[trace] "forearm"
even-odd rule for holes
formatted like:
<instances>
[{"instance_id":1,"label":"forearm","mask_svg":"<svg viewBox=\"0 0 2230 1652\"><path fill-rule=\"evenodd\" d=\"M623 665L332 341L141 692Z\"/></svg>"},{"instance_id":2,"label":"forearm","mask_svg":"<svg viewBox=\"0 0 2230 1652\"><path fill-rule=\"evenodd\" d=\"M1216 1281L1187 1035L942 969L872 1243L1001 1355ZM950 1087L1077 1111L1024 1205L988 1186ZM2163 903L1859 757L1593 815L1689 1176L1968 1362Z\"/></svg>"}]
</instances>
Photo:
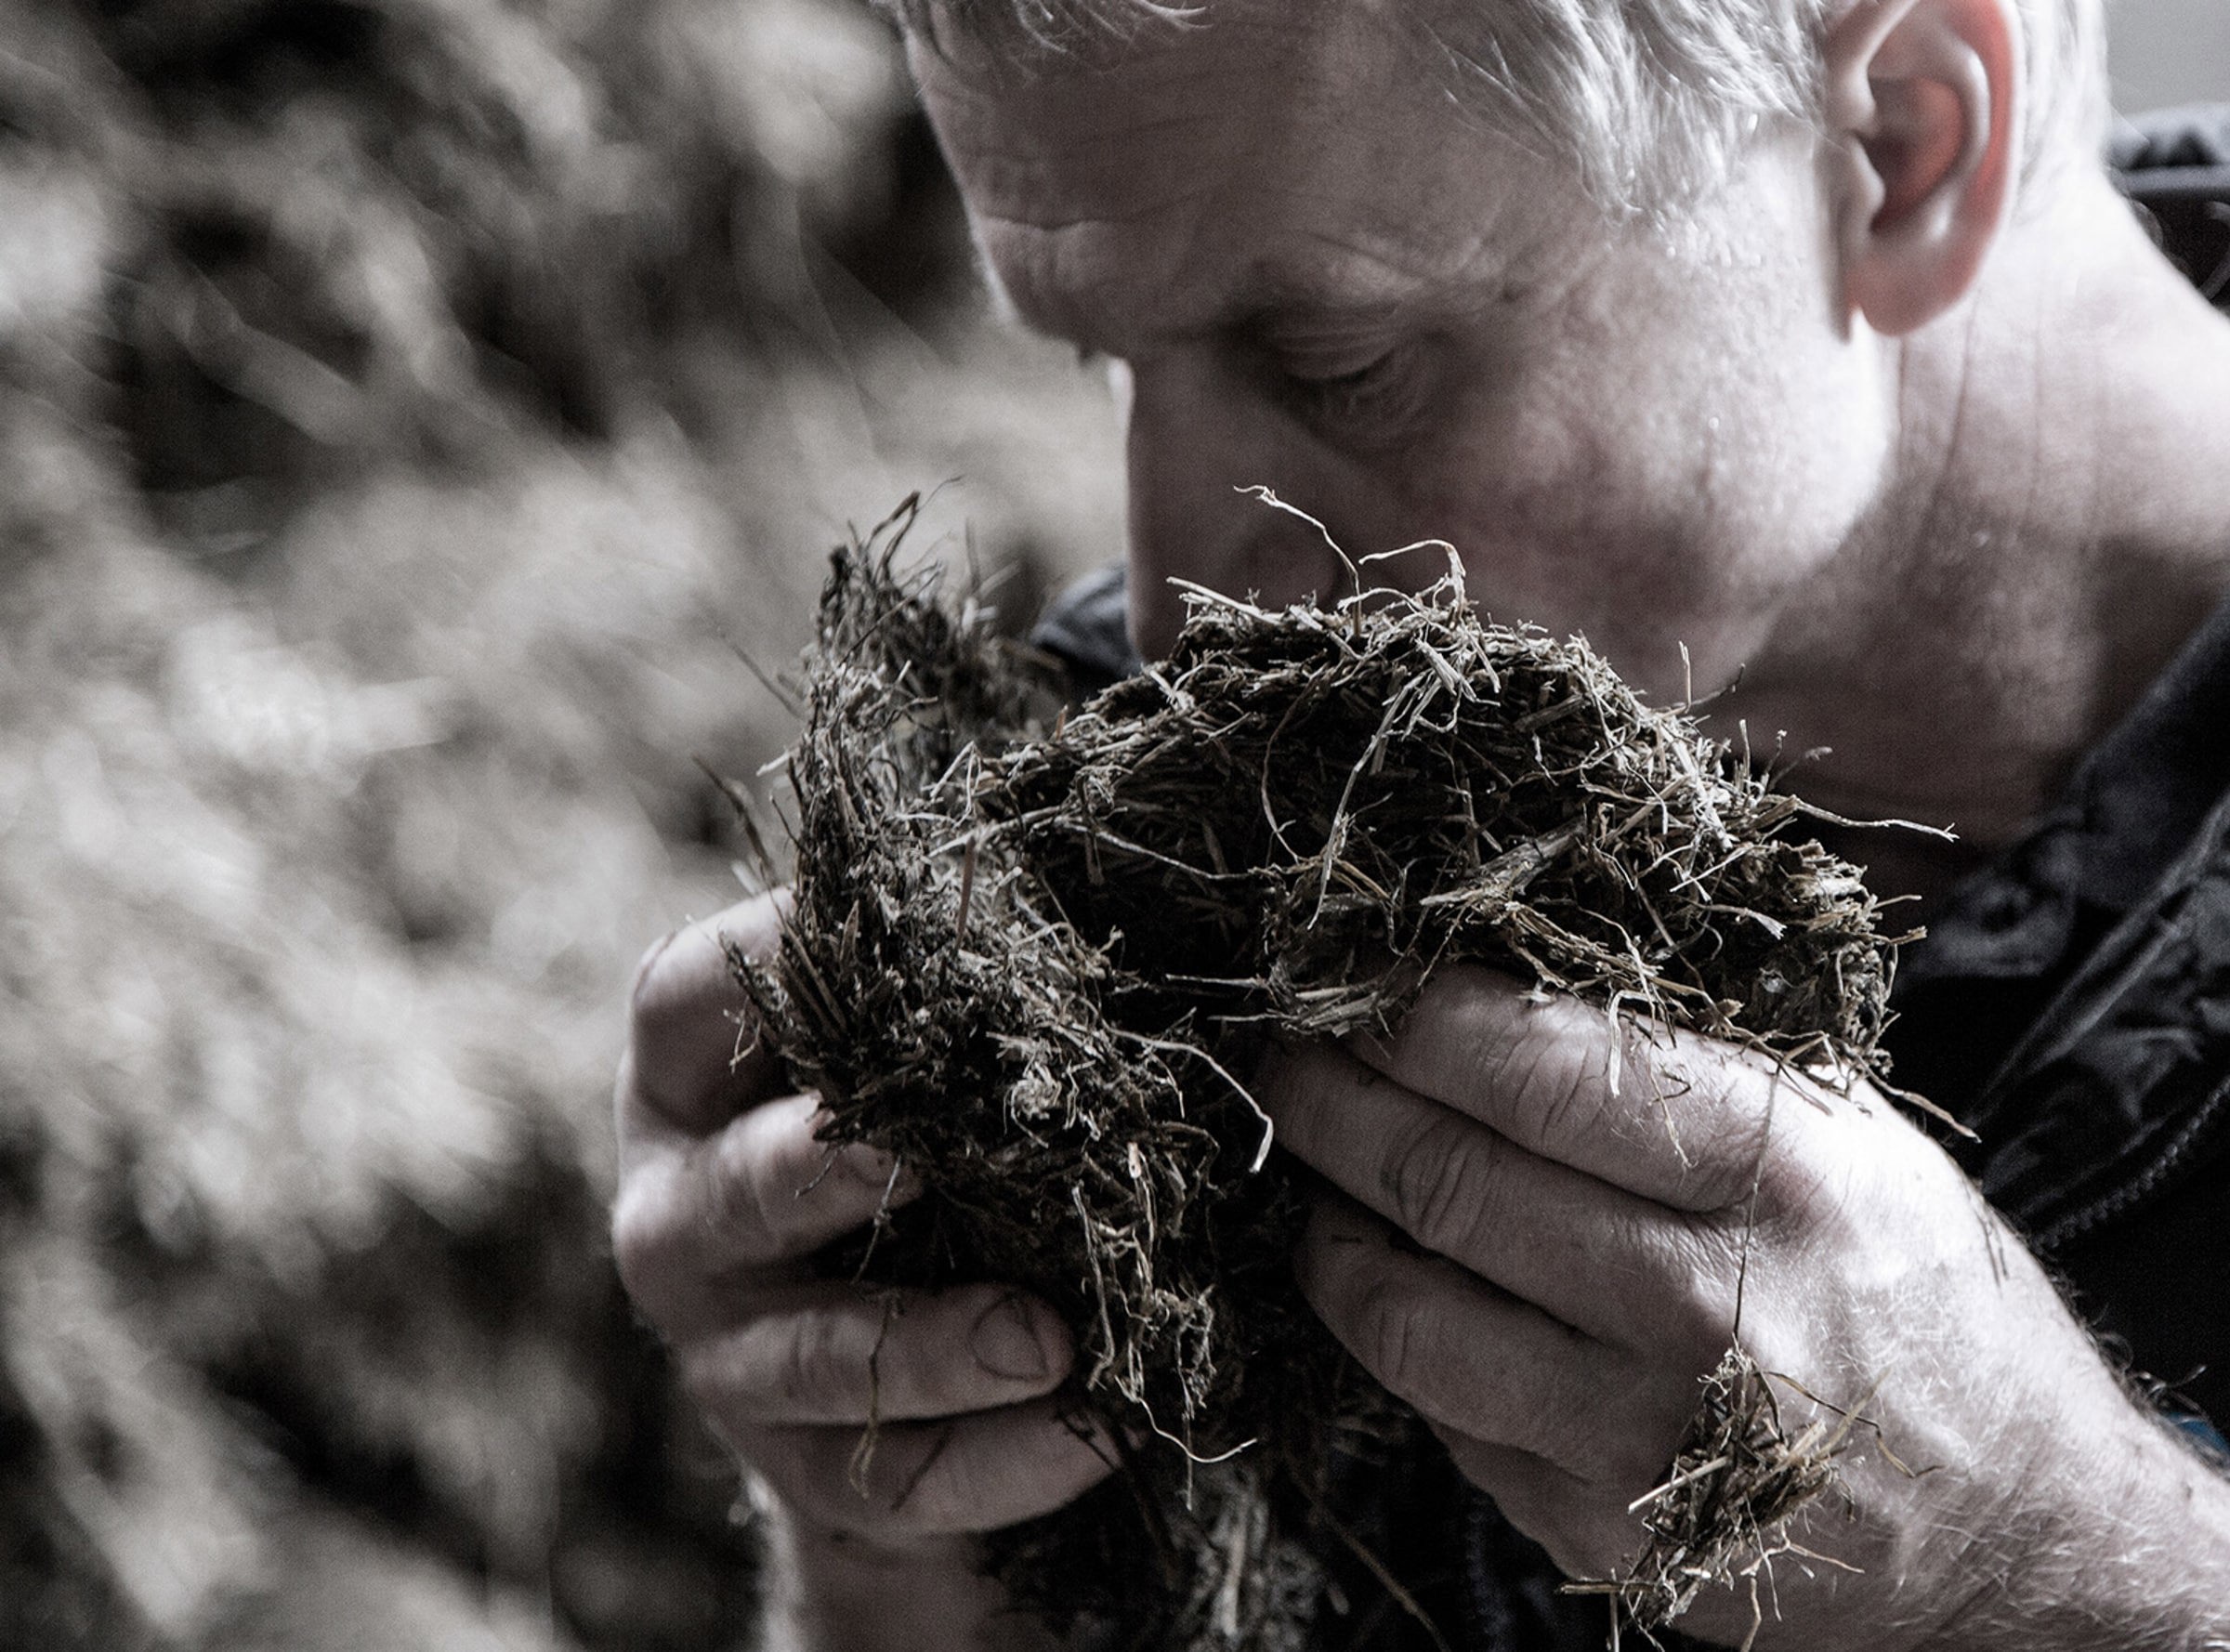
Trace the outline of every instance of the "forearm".
<instances>
[{"instance_id":1,"label":"forearm","mask_svg":"<svg viewBox=\"0 0 2230 1652\"><path fill-rule=\"evenodd\" d=\"M1973 1593L1942 1635L1928 1645L1935 1652L2230 1652L2230 1477L2158 1423L2133 1413L2056 1477L2055 1506L2000 1531L1974 1534Z\"/></svg>"},{"instance_id":2,"label":"forearm","mask_svg":"<svg viewBox=\"0 0 2230 1652\"><path fill-rule=\"evenodd\" d=\"M1001 1589L976 1572L973 1541L958 1538L899 1551L837 1534L810 1531L779 1505L768 1513L761 1645L765 1652L1056 1652L1058 1642L1039 1624L1010 1608Z\"/></svg>"}]
</instances>

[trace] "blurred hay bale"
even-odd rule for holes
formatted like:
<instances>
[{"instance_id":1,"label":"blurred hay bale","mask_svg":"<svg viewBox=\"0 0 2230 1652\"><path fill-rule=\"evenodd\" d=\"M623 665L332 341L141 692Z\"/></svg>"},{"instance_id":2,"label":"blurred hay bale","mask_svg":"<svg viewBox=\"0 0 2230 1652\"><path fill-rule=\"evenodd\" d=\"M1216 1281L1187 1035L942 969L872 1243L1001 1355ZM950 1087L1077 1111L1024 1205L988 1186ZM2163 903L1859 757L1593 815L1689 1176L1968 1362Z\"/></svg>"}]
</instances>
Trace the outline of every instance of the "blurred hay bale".
<instances>
[{"instance_id":1,"label":"blurred hay bale","mask_svg":"<svg viewBox=\"0 0 2230 1652\"><path fill-rule=\"evenodd\" d=\"M150 1407L179 1413L164 1437L196 1462L282 1461L281 1477L370 1502L444 1560L514 1580L544 1576L583 1523L632 1547L698 1555L692 1635L711 1633L748 1589L721 1484L691 1465L702 1443L674 1416L602 1258L611 981L666 897L658 840L636 814L615 879L625 909L582 929L610 958L567 979L427 954L398 931L361 851L369 776L426 751L431 700L355 681L336 662L278 643L272 629L157 551L82 544L9 583L7 623L33 643L0 663L0 767L10 829L0 867L9 1014L0 1019L0 1110L40 1145L36 1196L24 1223L40 1253L106 1287L56 1299L20 1270L0 1276L6 1312L92 1342L77 1365L139 1372L139 1387L16 1380L29 1396L72 1391L83 1413L31 1405L49 1485L154 1634L177 1644L269 1580L262 1504L239 1510L243 1537L166 1567L175 1599L143 1586L160 1539L220 1531L225 1498L177 1490L175 1475L137 1478L86 1516L63 1442L98 1429L130 1441ZM634 1462L638 1507L594 1509L593 1483ZM251 1407L273 1432L256 1453L215 1406L218 1396ZM534 900L531 864L501 880L479 864L507 908ZM612 832L612 807L559 786L557 798L599 831Z\"/></svg>"},{"instance_id":2,"label":"blurred hay bale","mask_svg":"<svg viewBox=\"0 0 2230 1652\"><path fill-rule=\"evenodd\" d=\"M888 33L849 0L591 0L560 7L482 0L0 0L0 1643L63 1646L490 1645L699 1649L741 1633L754 1587L730 1467L682 1407L618 1291L605 1252L610 1081L632 959L656 933L733 898L725 814L690 759L754 769L782 738L776 708L741 709L732 640L774 658L801 637L814 576L788 549L822 544L849 501L967 472L993 555L1096 559L1120 518L1107 403L1057 351L1017 352L964 320L918 335L828 251L877 234L904 183L904 73Z\"/></svg>"},{"instance_id":3,"label":"blurred hay bale","mask_svg":"<svg viewBox=\"0 0 2230 1652\"><path fill-rule=\"evenodd\" d=\"M130 1331L120 1310L118 1283L72 1238L51 1230L9 1248L0 1278L0 1405L22 1434L14 1452L15 1474L30 1481L28 1507L9 1498L15 1519L29 1512L46 1540L44 1566L20 1537L0 1566L9 1610L112 1634L119 1645L190 1643L205 1628L227 1593L263 1570L259 1499L243 1440L209 1395ZM12 1645L72 1644L56 1639L9 1638Z\"/></svg>"},{"instance_id":4,"label":"blurred hay bale","mask_svg":"<svg viewBox=\"0 0 2230 1652\"><path fill-rule=\"evenodd\" d=\"M885 152L905 93L888 40L866 16L832 0L677 1L522 11L487 0L145 0L123 7L9 7L0 20L12 71L0 79L10 124L24 131L0 183L0 346L72 321L144 484L204 532L249 531L240 501L201 495L243 483L267 513L380 459L468 460L491 434L523 418L599 436L707 333L750 332L795 302L801 240L837 234L877 208L890 187Z\"/></svg>"},{"instance_id":5,"label":"blurred hay bale","mask_svg":"<svg viewBox=\"0 0 2230 1652\"><path fill-rule=\"evenodd\" d=\"M733 1482L675 1399L603 1257L609 1081L628 963L680 910L718 900L725 865L689 756L754 741L719 623L750 572L715 469L663 416L676 359L718 347L746 361L795 300L755 248L841 230L878 206L901 82L888 40L842 5L254 4L159 0L125 6L0 5L0 1641L33 1645L365 1645L491 1644L704 1646L738 1630L751 1594L747 1543L727 1520ZM488 1582L546 1606L495 1619L472 1605Z\"/></svg>"},{"instance_id":6,"label":"blurred hay bale","mask_svg":"<svg viewBox=\"0 0 2230 1652\"><path fill-rule=\"evenodd\" d=\"M321 1513L290 1526L277 1541L274 1588L218 1624L208 1644L230 1652L542 1652L569 1643L552 1632L547 1601L519 1588L479 1589L419 1552L357 1522Z\"/></svg>"}]
</instances>

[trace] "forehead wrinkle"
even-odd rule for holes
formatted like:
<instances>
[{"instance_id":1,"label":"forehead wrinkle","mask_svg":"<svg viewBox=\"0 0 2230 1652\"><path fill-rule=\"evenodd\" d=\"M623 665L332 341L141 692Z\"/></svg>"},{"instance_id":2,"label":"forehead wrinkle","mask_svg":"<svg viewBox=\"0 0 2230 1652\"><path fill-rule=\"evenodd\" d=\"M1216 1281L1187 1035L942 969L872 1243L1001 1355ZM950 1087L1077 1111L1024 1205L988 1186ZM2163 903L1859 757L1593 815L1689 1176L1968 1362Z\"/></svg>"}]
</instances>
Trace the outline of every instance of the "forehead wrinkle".
<instances>
[{"instance_id":1,"label":"forehead wrinkle","mask_svg":"<svg viewBox=\"0 0 2230 1652\"><path fill-rule=\"evenodd\" d=\"M1457 256L1427 256L1423 249L1363 234L1313 227L1303 230L1303 240L1312 250L1311 256L1290 262L1300 274L1285 282L1302 295L1321 295L1335 300L1325 308L1356 308L1366 305L1408 305L1426 297L1443 295L1487 278L1487 242L1475 243Z\"/></svg>"},{"instance_id":2,"label":"forehead wrinkle","mask_svg":"<svg viewBox=\"0 0 2230 1652\"><path fill-rule=\"evenodd\" d=\"M963 178L980 247L1027 324L1114 353L1259 321L1270 310L1359 317L1372 308L1473 311L1570 263L1568 217L1525 186L1530 171L1506 144L1450 121L1438 97L1413 103L1383 63L1340 62L1335 31L1307 46L1266 46L1242 65L1226 51L1178 52L1099 75L1063 76L1061 85L976 90L934 74L926 86ZM1171 104L1172 87L1213 93ZM1213 29L1190 39L1212 47Z\"/></svg>"},{"instance_id":3,"label":"forehead wrinkle","mask_svg":"<svg viewBox=\"0 0 2230 1652\"><path fill-rule=\"evenodd\" d=\"M1299 230L1288 245L1250 250L1245 237L1228 243L1202 215L1185 215L1182 234L1170 240L1122 233L1129 225L1093 218L1051 227L985 217L977 224L980 244L1016 318L1038 330L1122 356L1146 344L1274 328L1292 333L1361 331L1395 323L1422 312L1442 315L1477 308L1501 290L1507 260L1497 257L1490 239L1467 242L1455 259L1412 257L1413 247L1324 228Z\"/></svg>"},{"instance_id":4,"label":"forehead wrinkle","mask_svg":"<svg viewBox=\"0 0 2230 1652\"><path fill-rule=\"evenodd\" d=\"M1028 199L977 206L972 214L979 223L1043 233L1056 233L1098 226L1120 228L1137 226L1164 212L1188 205L1217 193L1222 186L1213 177L1202 174L1195 184L1173 193L1161 192L1119 208L1101 203L1072 204L1066 211L1054 209L1053 203L1060 199L1058 191L1041 191L1035 198L1045 210L1030 211Z\"/></svg>"},{"instance_id":5,"label":"forehead wrinkle","mask_svg":"<svg viewBox=\"0 0 2230 1652\"><path fill-rule=\"evenodd\" d=\"M1371 305L1465 310L1482 307L1512 285L1528 284L1533 267L1571 256L1564 237L1513 212L1506 199L1474 201L1475 217L1461 234L1448 233L1454 227L1441 217L1396 216L1383 221L1359 212L1353 221L1305 210L1322 200L1322 194L1302 198L1293 238L1301 251L1288 253L1282 264L1293 273L1286 282L1303 301L1320 294L1332 301L1325 308L1351 309Z\"/></svg>"},{"instance_id":6,"label":"forehead wrinkle","mask_svg":"<svg viewBox=\"0 0 2230 1652\"><path fill-rule=\"evenodd\" d=\"M1016 315L1035 328L1119 355L1133 353L1140 343L1194 337L1213 332L1248 306L1266 254L1252 250L1249 236L1229 234L1230 224L1249 216L1240 206L1226 211L1216 198L1230 187L1218 168L1195 167L1185 183L1124 212L1094 202L1069 212L1017 212L1009 203L977 202L969 214L985 263L998 271Z\"/></svg>"},{"instance_id":7,"label":"forehead wrinkle","mask_svg":"<svg viewBox=\"0 0 2230 1652\"><path fill-rule=\"evenodd\" d=\"M1120 356L1136 354L1147 345L1240 334L1275 323L1294 331L1350 329L1383 323L1436 295L1437 286L1354 253L1298 259L1266 255L1230 263L1200 255L1197 238L1173 248L1134 252L1117 236L1093 247L1095 224L1057 231L1028 227L986 255L1015 317L1033 328Z\"/></svg>"},{"instance_id":8,"label":"forehead wrinkle","mask_svg":"<svg viewBox=\"0 0 2230 1652\"><path fill-rule=\"evenodd\" d=\"M1115 62L997 82L968 75L949 62L916 53L917 77L973 201L1005 216L1057 226L1078 216L1129 220L1179 197L1157 194L1170 180L1167 167L1138 164L1141 153L1186 157L1185 175L1199 193L1275 157L1290 156L1311 131L1337 119L1342 95L1351 90L1341 57L1315 30L1242 14L1217 19L1120 57ZM1091 202L1088 207L1022 206L1028 201L1059 202L1064 196ZM1041 141L1049 131L1060 135L1057 150Z\"/></svg>"},{"instance_id":9,"label":"forehead wrinkle","mask_svg":"<svg viewBox=\"0 0 2230 1652\"><path fill-rule=\"evenodd\" d=\"M1091 218L1052 228L986 216L976 224L978 244L1015 315L1034 330L1121 356L1132 353L1144 338L1186 336L1212 327L1215 306L1204 291L1205 283L1186 271L1192 238L1167 246L1154 237L1127 234L1126 226Z\"/></svg>"},{"instance_id":10,"label":"forehead wrinkle","mask_svg":"<svg viewBox=\"0 0 2230 1652\"><path fill-rule=\"evenodd\" d=\"M1329 57L1323 29L1292 15L1292 0L1271 0L1254 15L1229 0L1219 0L1212 14L1207 7L1184 23L1149 25L1133 35L1107 38L1082 49L1063 46L1033 47L1024 41L950 51L943 41L909 33L906 53L918 83L935 79L946 92L990 99L1040 94L1064 99L1116 76L1143 77L1155 91L1221 77L1230 59L1243 61L1263 73L1266 81L1291 88L1301 75L1319 72Z\"/></svg>"}]
</instances>

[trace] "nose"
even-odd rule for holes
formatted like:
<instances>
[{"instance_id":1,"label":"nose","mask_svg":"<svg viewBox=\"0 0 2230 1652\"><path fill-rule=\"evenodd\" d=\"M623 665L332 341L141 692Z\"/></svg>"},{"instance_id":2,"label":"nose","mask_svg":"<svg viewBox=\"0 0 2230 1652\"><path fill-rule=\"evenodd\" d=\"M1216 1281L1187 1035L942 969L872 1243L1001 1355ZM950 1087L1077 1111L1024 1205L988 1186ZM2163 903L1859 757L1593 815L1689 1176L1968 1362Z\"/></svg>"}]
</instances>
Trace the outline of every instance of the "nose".
<instances>
[{"instance_id":1,"label":"nose","mask_svg":"<svg viewBox=\"0 0 2230 1652\"><path fill-rule=\"evenodd\" d=\"M1346 582L1338 556L1308 524L1240 491L1264 486L1337 529L1337 503L1311 486L1306 442L1269 399L1205 351L1174 353L1135 364L1130 375L1126 460L1129 506L1129 621L1134 645L1149 660L1167 653L1186 615L1183 594L1169 583L1174 578L1279 607L1308 595L1338 596Z\"/></svg>"}]
</instances>

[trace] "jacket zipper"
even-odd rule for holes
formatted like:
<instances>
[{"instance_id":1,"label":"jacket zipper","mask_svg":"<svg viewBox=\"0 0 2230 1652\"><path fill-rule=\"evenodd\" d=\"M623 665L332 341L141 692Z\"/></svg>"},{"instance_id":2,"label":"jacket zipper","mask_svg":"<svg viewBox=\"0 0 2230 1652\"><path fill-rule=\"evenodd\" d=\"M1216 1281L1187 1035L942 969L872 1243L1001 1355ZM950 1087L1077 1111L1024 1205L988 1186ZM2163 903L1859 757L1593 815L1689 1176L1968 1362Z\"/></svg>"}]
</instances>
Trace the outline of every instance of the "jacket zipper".
<instances>
[{"instance_id":1,"label":"jacket zipper","mask_svg":"<svg viewBox=\"0 0 2230 1652\"><path fill-rule=\"evenodd\" d=\"M2219 1082L2195 1114L2144 1174L2053 1223L2035 1237L2038 1248L2051 1252L2106 1224L2124 1216L2162 1192L2174 1179L2179 1170L2215 1133L2221 1120L2230 1113L2230 1077Z\"/></svg>"}]
</instances>

